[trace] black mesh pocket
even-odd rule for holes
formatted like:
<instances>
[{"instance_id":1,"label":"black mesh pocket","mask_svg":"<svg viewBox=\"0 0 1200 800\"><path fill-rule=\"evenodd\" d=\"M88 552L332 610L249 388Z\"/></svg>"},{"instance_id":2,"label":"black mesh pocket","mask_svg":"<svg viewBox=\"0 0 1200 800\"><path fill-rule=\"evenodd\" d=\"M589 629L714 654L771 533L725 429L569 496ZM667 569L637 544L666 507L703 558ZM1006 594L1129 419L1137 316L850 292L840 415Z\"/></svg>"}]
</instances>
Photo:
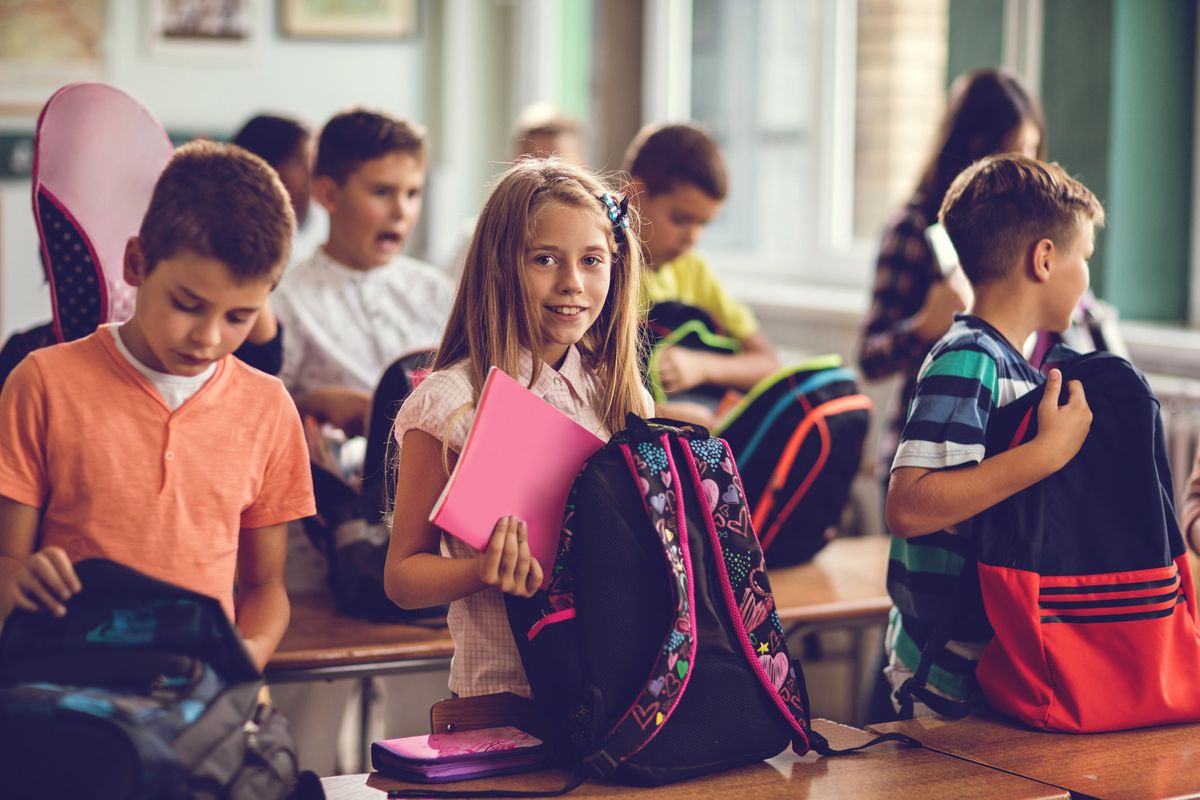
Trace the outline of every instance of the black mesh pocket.
<instances>
[{"instance_id":1,"label":"black mesh pocket","mask_svg":"<svg viewBox=\"0 0 1200 800\"><path fill-rule=\"evenodd\" d=\"M92 333L103 321L101 303L101 290L98 265L94 263L83 234L46 193L40 192L37 204L43 236L43 256L47 259L46 268L51 280L55 317L60 327L63 341L72 341Z\"/></svg>"}]
</instances>

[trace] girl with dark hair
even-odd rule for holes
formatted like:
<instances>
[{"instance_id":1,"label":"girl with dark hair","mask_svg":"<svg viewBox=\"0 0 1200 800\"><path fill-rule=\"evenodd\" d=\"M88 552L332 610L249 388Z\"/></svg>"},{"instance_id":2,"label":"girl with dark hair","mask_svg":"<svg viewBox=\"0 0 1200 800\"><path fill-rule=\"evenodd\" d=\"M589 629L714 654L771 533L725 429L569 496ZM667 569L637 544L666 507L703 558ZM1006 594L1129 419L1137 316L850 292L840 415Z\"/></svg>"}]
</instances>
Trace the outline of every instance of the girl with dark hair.
<instances>
[{"instance_id":1,"label":"girl with dark hair","mask_svg":"<svg viewBox=\"0 0 1200 800\"><path fill-rule=\"evenodd\" d=\"M927 229L937 221L937 214L949 185L962 170L984 156L1008 151L1044 159L1045 150L1045 125L1041 108L1017 77L1003 70L985 69L960 76L951 87L948 105L930 154L911 199L891 221L885 233L877 261L873 300L860 341L859 360L862 373L871 380L899 373L905 379L881 441L878 466L881 477L888 472L915 383L917 372L930 346L950 327L954 313L967 309L972 291L960 268L944 273L927 238Z\"/></svg>"}]
</instances>

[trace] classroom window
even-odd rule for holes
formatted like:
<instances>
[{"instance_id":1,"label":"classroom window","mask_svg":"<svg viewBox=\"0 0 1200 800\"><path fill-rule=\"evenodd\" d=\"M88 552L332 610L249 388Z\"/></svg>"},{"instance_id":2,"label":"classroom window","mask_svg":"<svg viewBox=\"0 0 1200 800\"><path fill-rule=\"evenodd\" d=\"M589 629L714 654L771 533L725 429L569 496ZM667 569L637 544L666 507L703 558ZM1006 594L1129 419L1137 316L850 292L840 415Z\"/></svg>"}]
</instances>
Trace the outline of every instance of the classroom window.
<instances>
[{"instance_id":1,"label":"classroom window","mask_svg":"<svg viewBox=\"0 0 1200 800\"><path fill-rule=\"evenodd\" d=\"M730 197L701 244L714 261L729 269L800 282L865 286L877 240L889 216L910 195L944 106L947 47L947 0L692 0L690 116L710 128L722 147L730 168Z\"/></svg>"}]
</instances>

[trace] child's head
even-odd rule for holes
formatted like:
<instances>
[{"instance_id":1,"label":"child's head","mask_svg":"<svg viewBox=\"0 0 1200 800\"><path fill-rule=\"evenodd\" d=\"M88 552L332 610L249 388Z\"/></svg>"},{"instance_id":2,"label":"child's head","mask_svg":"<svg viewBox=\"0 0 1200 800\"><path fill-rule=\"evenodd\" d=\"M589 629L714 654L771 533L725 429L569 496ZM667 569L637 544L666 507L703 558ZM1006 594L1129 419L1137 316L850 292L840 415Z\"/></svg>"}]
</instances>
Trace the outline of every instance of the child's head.
<instances>
[{"instance_id":1,"label":"child's head","mask_svg":"<svg viewBox=\"0 0 1200 800\"><path fill-rule=\"evenodd\" d=\"M289 198L276 172L262 159L236 146L197 140L178 149L157 181L138 235L130 239L124 259L125 279L138 290L130 331L135 355L146 365L163 372L185 375L197 374L241 345L288 260L295 222Z\"/></svg>"},{"instance_id":2,"label":"child's head","mask_svg":"<svg viewBox=\"0 0 1200 800\"><path fill-rule=\"evenodd\" d=\"M576 166L584 165L584 130L579 121L552 106L539 103L527 107L518 118L513 135L513 161L525 157L543 158L555 156Z\"/></svg>"},{"instance_id":3,"label":"child's head","mask_svg":"<svg viewBox=\"0 0 1200 800\"><path fill-rule=\"evenodd\" d=\"M477 392L489 365L495 364L513 376L518 373L518 345L529 348L534 358L535 376L544 361L557 367L571 345L578 345L584 365L598 377L606 395L602 416L614 431L622 427L625 412L642 408L637 353L637 284L640 267L640 250L635 239L637 226L613 225L604 198L610 190L586 170L552 158L518 161L501 176L480 214L437 360L436 370L469 358ZM619 212L622 200L610 196Z\"/></svg>"},{"instance_id":4,"label":"child's head","mask_svg":"<svg viewBox=\"0 0 1200 800\"><path fill-rule=\"evenodd\" d=\"M310 204L313 163L315 153L312 133L303 123L291 118L272 115L259 115L248 120L233 138L233 143L261 157L277 171L290 197L298 225L303 225L307 217Z\"/></svg>"},{"instance_id":5,"label":"child's head","mask_svg":"<svg viewBox=\"0 0 1200 800\"><path fill-rule=\"evenodd\" d=\"M401 251L419 218L424 194L427 160L424 130L419 125L376 112L357 109L335 115L320 133L314 173L314 196L329 212L330 228L326 249L333 258L352 269L367 270L387 264Z\"/></svg>"},{"instance_id":6,"label":"child's head","mask_svg":"<svg viewBox=\"0 0 1200 800\"><path fill-rule=\"evenodd\" d=\"M718 212L727 194L727 173L724 160L716 143L703 128L693 123L646 126L640 131L627 150L623 169L631 175L630 196L637 207L642 221L642 240L649 265L656 268L682 255L694 247L702 230Z\"/></svg>"},{"instance_id":7,"label":"child's head","mask_svg":"<svg viewBox=\"0 0 1200 800\"><path fill-rule=\"evenodd\" d=\"M1046 149L1045 123L1041 107L1016 76L1003 70L983 69L959 76L950 88L948 104L918 185L917 195L931 217L936 213L948 188L958 173L977 160L989 155L1011 152L1034 158L1044 158Z\"/></svg>"},{"instance_id":8,"label":"child's head","mask_svg":"<svg viewBox=\"0 0 1200 800\"><path fill-rule=\"evenodd\" d=\"M1047 164L1015 153L986 157L963 171L948 189L939 214L961 260L963 270L977 290L1014 280L1032 279L1033 283L1044 288L1037 313L1037 328L1062 331L1069 325L1071 313L1089 284L1088 261L1093 251L1094 228L1104 224L1104 210L1094 194L1056 164Z\"/></svg>"}]
</instances>

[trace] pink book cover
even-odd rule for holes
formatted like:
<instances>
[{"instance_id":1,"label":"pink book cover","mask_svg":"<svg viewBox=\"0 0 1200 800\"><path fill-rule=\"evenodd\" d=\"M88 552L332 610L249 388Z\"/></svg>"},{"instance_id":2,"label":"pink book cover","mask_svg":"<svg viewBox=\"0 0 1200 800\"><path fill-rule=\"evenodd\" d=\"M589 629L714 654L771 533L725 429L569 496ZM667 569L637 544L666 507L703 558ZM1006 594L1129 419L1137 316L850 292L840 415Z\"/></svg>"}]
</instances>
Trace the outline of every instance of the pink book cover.
<instances>
[{"instance_id":1,"label":"pink book cover","mask_svg":"<svg viewBox=\"0 0 1200 800\"><path fill-rule=\"evenodd\" d=\"M603 441L498 368L492 367L484 384L475 418L454 470L431 513L430 522L479 550L485 549L497 519L510 514L526 521L531 553L544 570L543 588L548 584L555 558L569 487L588 458L603 445Z\"/></svg>"}]
</instances>

